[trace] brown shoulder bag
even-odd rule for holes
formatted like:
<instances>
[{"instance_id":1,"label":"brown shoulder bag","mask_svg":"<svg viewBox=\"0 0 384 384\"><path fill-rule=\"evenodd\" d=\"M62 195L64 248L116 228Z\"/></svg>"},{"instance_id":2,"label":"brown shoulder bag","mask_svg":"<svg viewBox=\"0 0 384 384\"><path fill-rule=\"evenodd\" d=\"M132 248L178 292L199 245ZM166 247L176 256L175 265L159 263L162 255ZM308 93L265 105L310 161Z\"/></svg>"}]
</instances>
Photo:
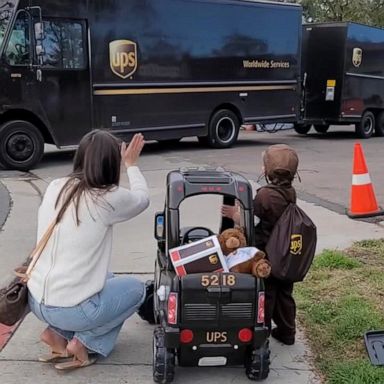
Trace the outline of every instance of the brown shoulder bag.
<instances>
[{"instance_id":1,"label":"brown shoulder bag","mask_svg":"<svg viewBox=\"0 0 384 384\"><path fill-rule=\"evenodd\" d=\"M37 262L41 254L45 248L57 224L57 219L55 219L48 228L32 252L24 265L18 268L16 268L15 273L17 277L8 287L0 290L0 323L9 326L13 325L23 318L27 311L28 303L28 292L27 283L30 277L31 273Z\"/></svg>"}]
</instances>

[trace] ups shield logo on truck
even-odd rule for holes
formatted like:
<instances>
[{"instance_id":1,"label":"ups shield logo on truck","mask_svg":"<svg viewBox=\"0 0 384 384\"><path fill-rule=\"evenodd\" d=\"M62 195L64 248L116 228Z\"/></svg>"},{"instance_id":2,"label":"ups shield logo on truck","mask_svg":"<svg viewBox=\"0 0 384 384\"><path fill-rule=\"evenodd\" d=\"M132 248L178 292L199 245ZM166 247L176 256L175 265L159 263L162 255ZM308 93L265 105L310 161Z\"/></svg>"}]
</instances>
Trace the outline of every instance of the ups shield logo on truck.
<instances>
[{"instance_id":1,"label":"ups shield logo on truck","mask_svg":"<svg viewBox=\"0 0 384 384\"><path fill-rule=\"evenodd\" d=\"M137 68L137 45L135 42L128 40L117 40L110 43L110 64L112 72L121 78L125 79L134 74Z\"/></svg>"},{"instance_id":2,"label":"ups shield logo on truck","mask_svg":"<svg viewBox=\"0 0 384 384\"><path fill-rule=\"evenodd\" d=\"M362 61L362 57L363 53L362 49L358 48L354 48L353 51L353 55L352 60L353 64L355 67L359 67L361 65Z\"/></svg>"}]
</instances>

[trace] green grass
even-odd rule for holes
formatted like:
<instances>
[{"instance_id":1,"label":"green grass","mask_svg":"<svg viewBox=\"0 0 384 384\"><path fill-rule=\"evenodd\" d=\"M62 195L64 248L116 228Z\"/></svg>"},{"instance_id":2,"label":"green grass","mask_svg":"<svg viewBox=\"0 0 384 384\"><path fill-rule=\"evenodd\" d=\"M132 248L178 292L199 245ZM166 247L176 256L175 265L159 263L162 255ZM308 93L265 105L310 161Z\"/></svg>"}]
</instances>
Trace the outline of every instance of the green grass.
<instances>
[{"instance_id":1,"label":"green grass","mask_svg":"<svg viewBox=\"0 0 384 384\"><path fill-rule=\"evenodd\" d=\"M330 380L327 382L330 384L360 384L364 383L375 384L384 384L384 375L382 367L372 367L368 361L364 360L352 360L347 362L338 362L330 365Z\"/></svg>"},{"instance_id":2,"label":"green grass","mask_svg":"<svg viewBox=\"0 0 384 384\"><path fill-rule=\"evenodd\" d=\"M314 362L324 378L324 383L335 384L384 384L384 367L378 368L372 366L366 352L363 338L365 331L384 329L384 264L379 262L384 259L384 240L375 241L369 240L356 243L353 247L345 251L337 251L327 250L316 257L312 269L303 283L295 285L295 295L297 303L299 320L303 324L314 355Z\"/></svg>"},{"instance_id":3,"label":"green grass","mask_svg":"<svg viewBox=\"0 0 384 384\"><path fill-rule=\"evenodd\" d=\"M381 254L384 258L384 239L379 239L381 240L365 240L357 242L354 244L354 248L366 249L370 251L371 252L375 252Z\"/></svg>"},{"instance_id":4,"label":"green grass","mask_svg":"<svg viewBox=\"0 0 384 384\"><path fill-rule=\"evenodd\" d=\"M341 269L352 269L361 266L361 264L358 260L347 257L345 254L339 251L331 250L324 250L323 253L316 257L313 264L313 268L318 269L318 268Z\"/></svg>"},{"instance_id":5,"label":"green grass","mask_svg":"<svg viewBox=\"0 0 384 384\"><path fill-rule=\"evenodd\" d=\"M349 296L345 297L341 297L339 302L337 314L336 318L333 320L335 337L337 337L347 341L354 340L363 336L367 330L379 329L383 326L384 320L382 314L377 313L372 305L361 298L354 296Z\"/></svg>"}]
</instances>

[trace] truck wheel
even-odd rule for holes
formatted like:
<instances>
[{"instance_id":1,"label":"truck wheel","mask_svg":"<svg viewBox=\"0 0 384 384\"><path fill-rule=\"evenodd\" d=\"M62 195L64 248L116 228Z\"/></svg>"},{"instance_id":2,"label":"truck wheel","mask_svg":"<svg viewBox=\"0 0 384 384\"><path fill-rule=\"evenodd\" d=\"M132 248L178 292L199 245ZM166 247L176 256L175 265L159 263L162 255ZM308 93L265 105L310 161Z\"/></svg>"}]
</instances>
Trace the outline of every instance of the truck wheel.
<instances>
[{"instance_id":1,"label":"truck wheel","mask_svg":"<svg viewBox=\"0 0 384 384\"><path fill-rule=\"evenodd\" d=\"M384 111L383 111L378 114L376 119L375 134L377 137L381 137L384 136Z\"/></svg>"},{"instance_id":2,"label":"truck wheel","mask_svg":"<svg viewBox=\"0 0 384 384\"><path fill-rule=\"evenodd\" d=\"M356 123L356 135L361 138L370 138L373 134L375 130L375 117L373 113L369 111L366 111L363 115L359 123Z\"/></svg>"},{"instance_id":3,"label":"truck wheel","mask_svg":"<svg viewBox=\"0 0 384 384\"><path fill-rule=\"evenodd\" d=\"M315 124L314 127L315 131L319 133L322 133L323 134L327 132L329 128L329 127L328 123L327 125L321 125Z\"/></svg>"},{"instance_id":4,"label":"truck wheel","mask_svg":"<svg viewBox=\"0 0 384 384\"><path fill-rule=\"evenodd\" d=\"M44 151L44 140L42 135L36 126L26 121L18 120L7 122L0 126L0 161L6 168L23 171L27 171L33 168L42 158Z\"/></svg>"},{"instance_id":5,"label":"truck wheel","mask_svg":"<svg viewBox=\"0 0 384 384\"><path fill-rule=\"evenodd\" d=\"M261 348L257 349L250 349L247 351L245 365L246 370L246 374L249 379L253 381L258 381L266 379L269 375L270 357L269 341L267 340Z\"/></svg>"},{"instance_id":6,"label":"truck wheel","mask_svg":"<svg viewBox=\"0 0 384 384\"><path fill-rule=\"evenodd\" d=\"M294 124L294 130L299 134L305 135L306 134L310 131L311 127L311 125L309 124Z\"/></svg>"},{"instance_id":7,"label":"truck wheel","mask_svg":"<svg viewBox=\"0 0 384 384\"><path fill-rule=\"evenodd\" d=\"M164 331L161 327L157 327L154 331L153 342L153 380L157 383L165 384L170 383L174 380L175 362L175 354L173 350L165 348L165 336Z\"/></svg>"},{"instance_id":8,"label":"truck wheel","mask_svg":"<svg viewBox=\"0 0 384 384\"><path fill-rule=\"evenodd\" d=\"M207 136L199 136L198 139L199 143L203 146L209 146L209 137Z\"/></svg>"},{"instance_id":9,"label":"truck wheel","mask_svg":"<svg viewBox=\"0 0 384 384\"><path fill-rule=\"evenodd\" d=\"M240 127L240 123L238 117L232 111L228 110L218 110L212 117L209 123L209 130L208 141L210 146L214 148L227 148L233 145L236 141L238 137Z\"/></svg>"}]
</instances>

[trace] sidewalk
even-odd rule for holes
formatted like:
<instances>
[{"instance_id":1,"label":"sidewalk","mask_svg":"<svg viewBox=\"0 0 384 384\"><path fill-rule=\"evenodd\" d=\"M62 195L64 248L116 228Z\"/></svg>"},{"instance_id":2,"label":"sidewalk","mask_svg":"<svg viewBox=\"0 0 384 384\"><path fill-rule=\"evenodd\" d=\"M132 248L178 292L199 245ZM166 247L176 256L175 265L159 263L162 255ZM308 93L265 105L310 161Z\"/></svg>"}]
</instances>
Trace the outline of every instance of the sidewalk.
<instances>
[{"instance_id":1,"label":"sidewalk","mask_svg":"<svg viewBox=\"0 0 384 384\"><path fill-rule=\"evenodd\" d=\"M46 350L38 341L39 335L44 327L33 315L29 315L0 355L1 384L56 383L86 384L109 383L113 384L128 383L152 383L152 335L153 327L143 322L136 315L127 321L121 333L115 350L109 358L100 360L95 366L64 375L57 372L50 365L39 363L36 358ZM173 169L172 164L162 164L162 170L154 170L155 166L147 159L141 167L150 183L152 203L149 209L142 215L128 223L120 225L115 230L114 258L112 268L114 272L130 272L145 280L151 277L156 251L156 244L153 238L153 223L154 213L162 209L164 200L166 168ZM25 181L24 180L2 180L10 192L13 202L11 213L0 235L0 281L4 276L3 271L9 271L26 256L34 242L37 210L41 195L46 186L46 182L39 180ZM377 225L353 221L345 217L309 203L300 202L300 206L304 208L318 226L319 236L318 252L325 248L343 248L360 239L384 237L384 228ZM300 332L295 346L286 347L271 338L271 373L265 383L276 384L313 384L318 382L308 362L308 350ZM220 380L221 384L238 383L249 383L242 368L181 368L177 367L175 383L211 383ZM209 212L213 204L209 199L199 206L199 222L213 229L218 223L213 222ZM196 214L196 208L190 206L185 209Z\"/></svg>"}]
</instances>

